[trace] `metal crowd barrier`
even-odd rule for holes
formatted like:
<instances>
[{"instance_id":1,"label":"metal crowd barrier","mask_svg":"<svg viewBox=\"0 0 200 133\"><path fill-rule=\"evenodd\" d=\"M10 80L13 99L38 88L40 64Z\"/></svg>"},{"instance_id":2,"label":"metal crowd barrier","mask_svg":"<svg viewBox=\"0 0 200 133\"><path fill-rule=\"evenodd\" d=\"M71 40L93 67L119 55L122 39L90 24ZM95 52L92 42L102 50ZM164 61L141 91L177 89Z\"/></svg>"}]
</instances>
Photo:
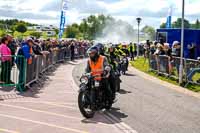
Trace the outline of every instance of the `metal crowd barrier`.
<instances>
[{"instance_id":1,"label":"metal crowd barrier","mask_svg":"<svg viewBox=\"0 0 200 133\"><path fill-rule=\"evenodd\" d=\"M13 60L14 59L12 67L12 61L4 63L2 59L6 57L0 57L0 88L4 88L8 86L15 87L19 92L23 92L25 90L25 86L31 89L31 85L32 83L36 83L39 85L43 84L42 83L41 79L43 79L46 73L49 71L51 72L51 69L54 69L56 64L58 63L62 63L63 62L71 59L71 53L69 48L63 48L59 49L55 49L51 52L44 51L42 55L38 55L33 58L32 57L32 62L31 64L27 64L27 60L22 56L12 56ZM84 57L85 52L78 49L77 58Z\"/></svg>"},{"instance_id":2,"label":"metal crowd barrier","mask_svg":"<svg viewBox=\"0 0 200 133\"><path fill-rule=\"evenodd\" d=\"M186 78L187 80L187 84L185 85L186 87L189 83L193 84L197 84L200 85L200 83L198 83L190 79L189 78L190 75L194 69L200 69L200 61L197 60L187 59L184 61L185 67L185 72L187 76ZM200 74L200 70L197 72L199 72L199 76ZM200 76L199 78L200 81Z\"/></svg>"},{"instance_id":3,"label":"metal crowd barrier","mask_svg":"<svg viewBox=\"0 0 200 133\"><path fill-rule=\"evenodd\" d=\"M33 63L32 64L27 66L27 75L28 81L27 79L26 86L29 86L27 87L31 88L30 85L31 84L35 82L39 84L39 85L41 84L41 80L39 79L43 78L46 73L49 70L53 69L57 63L61 63L65 61L70 60L71 56L71 53L69 48L62 48L60 49L55 49L51 52L42 56L38 56L33 59ZM83 53L78 53L77 56L77 58L80 58L82 54ZM29 71L29 68L33 68L31 69Z\"/></svg>"},{"instance_id":4,"label":"metal crowd barrier","mask_svg":"<svg viewBox=\"0 0 200 133\"><path fill-rule=\"evenodd\" d=\"M171 57L163 55L150 55L149 60L149 67L151 71L155 71L159 74L161 74L178 79L179 71L180 62L180 58L178 57ZM186 59L184 57L183 61L184 73L183 71L184 76L183 74L184 79L182 79L186 82L186 86L188 83L197 84L199 83L195 82L188 80L188 76L191 72L193 69L200 68L200 61L196 60ZM200 80L200 77L199 78Z\"/></svg>"}]
</instances>

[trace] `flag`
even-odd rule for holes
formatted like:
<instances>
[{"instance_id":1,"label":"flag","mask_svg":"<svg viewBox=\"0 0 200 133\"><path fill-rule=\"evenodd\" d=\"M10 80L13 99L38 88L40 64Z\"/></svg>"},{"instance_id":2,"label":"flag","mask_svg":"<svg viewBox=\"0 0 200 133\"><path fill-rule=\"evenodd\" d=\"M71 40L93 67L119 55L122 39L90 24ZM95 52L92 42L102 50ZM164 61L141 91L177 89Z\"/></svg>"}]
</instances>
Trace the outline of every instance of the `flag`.
<instances>
[{"instance_id":1,"label":"flag","mask_svg":"<svg viewBox=\"0 0 200 133\"><path fill-rule=\"evenodd\" d=\"M170 7L168 11L167 21L166 24L166 28L171 28L172 14L172 7Z\"/></svg>"},{"instance_id":2,"label":"flag","mask_svg":"<svg viewBox=\"0 0 200 133\"><path fill-rule=\"evenodd\" d=\"M62 3L62 7L60 20L60 24L59 35L59 39L61 39L64 31L64 27L66 22L66 17L65 17L67 9L68 9L68 2L67 4L68 1L67 0L63 0Z\"/></svg>"}]
</instances>

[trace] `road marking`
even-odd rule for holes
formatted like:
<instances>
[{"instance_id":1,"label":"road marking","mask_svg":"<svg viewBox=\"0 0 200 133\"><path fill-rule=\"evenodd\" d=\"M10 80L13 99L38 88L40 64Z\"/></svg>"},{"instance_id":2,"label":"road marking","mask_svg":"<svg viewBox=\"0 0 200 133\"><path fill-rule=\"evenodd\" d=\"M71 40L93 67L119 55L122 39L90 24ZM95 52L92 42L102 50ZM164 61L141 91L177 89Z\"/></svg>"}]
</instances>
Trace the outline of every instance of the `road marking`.
<instances>
[{"instance_id":1,"label":"road marking","mask_svg":"<svg viewBox=\"0 0 200 133\"><path fill-rule=\"evenodd\" d=\"M40 104L38 103L50 105L58 107L68 108L76 110L78 109L70 106L65 106L67 105L70 105L70 103L65 103L66 105L61 105L61 103L52 102L48 102L34 101L6 101L3 103L33 103ZM72 103L71 105L76 105Z\"/></svg>"},{"instance_id":2,"label":"road marking","mask_svg":"<svg viewBox=\"0 0 200 133\"><path fill-rule=\"evenodd\" d=\"M6 106L7 107L19 109L26 110L34 112L42 113L50 115L57 116L61 117L74 119L79 120L81 120L81 118L75 117L64 115L59 114L46 111L39 110L27 108L19 106L4 104L0 103L1 106Z\"/></svg>"},{"instance_id":3,"label":"road marking","mask_svg":"<svg viewBox=\"0 0 200 133\"><path fill-rule=\"evenodd\" d=\"M71 103L67 102L61 102L47 101L34 101L36 100L32 101L28 100L26 101L22 101L18 100L20 101L16 100L10 100L8 101L0 101L1 104L1 102L5 103L9 103L18 102L27 103L25 102L30 103L50 103L62 105L74 105L77 103L73 102L69 102Z\"/></svg>"},{"instance_id":4,"label":"road marking","mask_svg":"<svg viewBox=\"0 0 200 133\"><path fill-rule=\"evenodd\" d=\"M115 125L118 129L124 133L139 133L137 131L133 129L129 126L123 122L121 121L116 117L110 113L109 112L105 112L105 114L103 116L105 117Z\"/></svg>"},{"instance_id":5,"label":"road marking","mask_svg":"<svg viewBox=\"0 0 200 133\"><path fill-rule=\"evenodd\" d=\"M0 131L8 133L18 133L20 132L13 131L6 129L4 129L0 128Z\"/></svg>"},{"instance_id":6,"label":"road marking","mask_svg":"<svg viewBox=\"0 0 200 133\"><path fill-rule=\"evenodd\" d=\"M46 114L60 117L69 118L75 119L81 121L84 119L76 117L75 117L64 115L59 114L46 111L39 110L27 108L19 106L4 104L0 103L0 105L13 108L21 109L30 111L42 113ZM93 120L89 120L88 122L95 123L100 124L98 125L110 126L111 126L111 125L103 123Z\"/></svg>"},{"instance_id":7,"label":"road marking","mask_svg":"<svg viewBox=\"0 0 200 133\"><path fill-rule=\"evenodd\" d=\"M87 133L89 132L81 131L76 129L64 127L56 125L43 122L39 121L36 121L28 119L18 117L9 115L1 114L0 115L0 116L13 119L24 121L33 123L41 125L43 125L56 128L65 130L74 132L79 133Z\"/></svg>"}]
</instances>

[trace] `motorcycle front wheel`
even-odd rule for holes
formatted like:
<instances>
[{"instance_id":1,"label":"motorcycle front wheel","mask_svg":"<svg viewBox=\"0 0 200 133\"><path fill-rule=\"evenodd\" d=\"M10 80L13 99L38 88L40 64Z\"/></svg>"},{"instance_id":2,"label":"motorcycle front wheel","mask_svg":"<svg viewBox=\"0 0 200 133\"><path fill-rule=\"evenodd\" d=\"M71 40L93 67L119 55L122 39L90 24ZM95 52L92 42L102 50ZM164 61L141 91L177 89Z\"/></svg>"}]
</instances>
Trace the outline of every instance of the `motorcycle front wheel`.
<instances>
[{"instance_id":1,"label":"motorcycle front wheel","mask_svg":"<svg viewBox=\"0 0 200 133\"><path fill-rule=\"evenodd\" d=\"M78 103L79 109L82 115L86 118L93 118L95 113L95 111L91 109L91 104L89 102L89 96L88 98L85 92L80 92L78 96Z\"/></svg>"}]
</instances>

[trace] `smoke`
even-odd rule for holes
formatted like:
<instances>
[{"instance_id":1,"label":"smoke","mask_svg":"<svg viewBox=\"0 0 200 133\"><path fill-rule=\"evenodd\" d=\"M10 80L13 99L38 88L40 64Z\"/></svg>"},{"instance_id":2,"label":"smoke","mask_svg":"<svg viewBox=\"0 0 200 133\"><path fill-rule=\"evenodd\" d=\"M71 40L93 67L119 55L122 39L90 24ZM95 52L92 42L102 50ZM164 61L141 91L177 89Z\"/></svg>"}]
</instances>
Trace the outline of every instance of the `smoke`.
<instances>
[{"instance_id":1,"label":"smoke","mask_svg":"<svg viewBox=\"0 0 200 133\"><path fill-rule=\"evenodd\" d=\"M96 41L98 42L107 43L120 43L127 42L125 43L135 42L137 39L137 34L134 30L132 26L126 22L120 20L118 21L112 20L108 20L107 22L106 20L105 26L102 30L102 32L100 36L96 37Z\"/></svg>"}]
</instances>

